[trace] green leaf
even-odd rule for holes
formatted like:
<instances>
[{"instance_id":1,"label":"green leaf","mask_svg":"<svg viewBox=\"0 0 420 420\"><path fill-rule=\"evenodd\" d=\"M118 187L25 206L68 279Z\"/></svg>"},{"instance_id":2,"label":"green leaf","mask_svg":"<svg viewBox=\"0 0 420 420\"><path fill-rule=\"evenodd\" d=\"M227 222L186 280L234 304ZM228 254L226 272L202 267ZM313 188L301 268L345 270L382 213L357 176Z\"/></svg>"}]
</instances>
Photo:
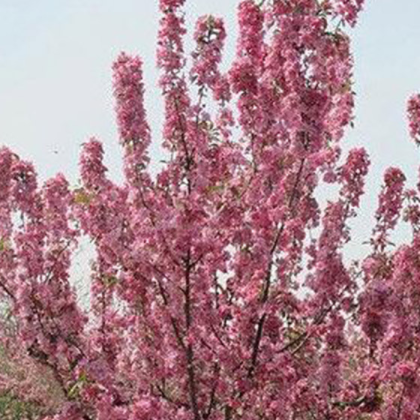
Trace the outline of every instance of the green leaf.
<instances>
[{"instance_id":1,"label":"green leaf","mask_svg":"<svg viewBox=\"0 0 420 420\"><path fill-rule=\"evenodd\" d=\"M91 203L91 202L94 197L93 195L88 193L82 188L79 188L74 191L74 202L77 204L83 205L87 205Z\"/></svg>"},{"instance_id":2,"label":"green leaf","mask_svg":"<svg viewBox=\"0 0 420 420\"><path fill-rule=\"evenodd\" d=\"M0 252L2 252L8 250L10 246L9 245L9 241L5 238L0 238Z\"/></svg>"},{"instance_id":3,"label":"green leaf","mask_svg":"<svg viewBox=\"0 0 420 420\"><path fill-rule=\"evenodd\" d=\"M68 392L68 396L69 398L74 399L78 397L82 388L83 388L84 384L88 383L89 381L87 376L85 372L83 371L82 371L79 376L79 377L76 382L72 385Z\"/></svg>"},{"instance_id":4,"label":"green leaf","mask_svg":"<svg viewBox=\"0 0 420 420\"><path fill-rule=\"evenodd\" d=\"M107 287L111 287L117 284L118 282L118 278L114 276L106 276L106 275L102 277L102 281L105 286Z\"/></svg>"}]
</instances>

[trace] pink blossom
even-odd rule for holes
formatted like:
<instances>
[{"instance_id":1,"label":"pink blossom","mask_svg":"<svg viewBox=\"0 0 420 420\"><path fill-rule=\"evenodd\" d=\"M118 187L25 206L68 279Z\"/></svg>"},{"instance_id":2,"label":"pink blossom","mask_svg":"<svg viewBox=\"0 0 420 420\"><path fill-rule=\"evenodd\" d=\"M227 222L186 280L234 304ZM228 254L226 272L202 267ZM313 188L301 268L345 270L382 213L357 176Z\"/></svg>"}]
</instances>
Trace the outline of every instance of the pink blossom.
<instances>
[{"instance_id":1,"label":"pink blossom","mask_svg":"<svg viewBox=\"0 0 420 420\"><path fill-rule=\"evenodd\" d=\"M106 182L105 174L107 170L103 163L103 148L101 142L94 138L91 138L88 142L83 145L80 161L80 168L82 180L86 186L90 189L100 188L104 186Z\"/></svg>"},{"instance_id":2,"label":"pink blossom","mask_svg":"<svg viewBox=\"0 0 420 420\"><path fill-rule=\"evenodd\" d=\"M415 95L411 96L408 102L407 113L408 113L409 127L410 135L418 144L420 133L420 94Z\"/></svg>"},{"instance_id":3,"label":"pink blossom","mask_svg":"<svg viewBox=\"0 0 420 420\"><path fill-rule=\"evenodd\" d=\"M194 37L197 45L196 50L193 54L194 62L191 72L191 76L199 86L208 86L212 88L216 86L220 78L218 66L221 61L224 42L226 34L223 22L220 18L216 18L212 16L202 16L197 22Z\"/></svg>"},{"instance_id":4,"label":"pink blossom","mask_svg":"<svg viewBox=\"0 0 420 420\"><path fill-rule=\"evenodd\" d=\"M1 390L25 400L36 400L48 413L48 420L204 420L307 419L356 420L368 416L376 419L417 419L420 404L419 357L420 258L419 189L405 190L406 176L397 168L386 169L374 227L360 242L368 246L365 258L351 262L346 246L352 241L352 219L357 217L371 160L363 147L342 151L345 129L352 123L354 102L352 54L346 24L353 26L364 3L360 0L336 0L240 1L238 12L238 36L236 53L224 74L221 70L226 33L222 19L206 15L198 20L194 34L195 45L190 66L184 43L186 20L183 0L161 0L157 55L164 106L162 141L168 155L156 171L148 167L151 133L146 118L142 59L122 53L112 66L116 117L124 158L123 182L117 184L107 176L102 143L93 137L82 146L80 161L80 185L72 186L62 173L40 184L33 165L4 148L0 149L0 290L3 306L10 311L10 319L3 318L0 342L11 368L0 374ZM85 251L90 261L79 274L89 287L88 298L74 287L74 257ZM419 137L418 99L416 95L409 102L410 134ZM412 234L393 247L389 238L403 220L409 221ZM42 384L49 380L59 394L56 398Z\"/></svg>"},{"instance_id":5,"label":"pink blossom","mask_svg":"<svg viewBox=\"0 0 420 420\"><path fill-rule=\"evenodd\" d=\"M118 124L121 138L123 142L134 142L132 143L142 142L144 148L150 140L149 128L145 120L145 111L143 102L144 88L143 84L142 63L140 57L131 57L122 52L113 65L114 75L114 95L116 99L116 111Z\"/></svg>"}]
</instances>

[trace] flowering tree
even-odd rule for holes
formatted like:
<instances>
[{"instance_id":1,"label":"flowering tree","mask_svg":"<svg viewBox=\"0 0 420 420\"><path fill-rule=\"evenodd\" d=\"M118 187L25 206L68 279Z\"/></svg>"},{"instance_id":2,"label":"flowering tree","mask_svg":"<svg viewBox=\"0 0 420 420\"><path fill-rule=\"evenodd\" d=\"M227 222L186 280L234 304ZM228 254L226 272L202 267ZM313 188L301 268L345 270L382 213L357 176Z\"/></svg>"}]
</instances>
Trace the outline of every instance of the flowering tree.
<instances>
[{"instance_id":1,"label":"flowering tree","mask_svg":"<svg viewBox=\"0 0 420 420\"><path fill-rule=\"evenodd\" d=\"M226 35L222 19L207 15L198 20L194 34L196 45L188 65L183 43L185 32L183 8L185 0L160 0L161 17L157 55L165 107L163 143L170 159L155 178L148 173L150 134L143 102L142 59L122 53L113 65L117 120L124 156L125 184L117 185L106 176L101 142L93 138L84 144L80 161L82 186L72 190L62 174L38 186L34 167L5 148L0 151L0 289L11 320L1 328L2 348L9 360L24 369L29 380L2 375L2 388L47 407L44 418L60 420L168 420L199 420L420 419L420 235L420 189L405 189L403 172L393 167L386 171L373 230L369 236L370 254L362 261L349 263L343 259L343 247L350 241L349 220L356 216L369 164L367 153L361 147L342 154L340 145L344 131L353 119L352 59L346 27L355 25L363 0L301 0L241 1L238 9L239 31L236 56L226 74L219 67ZM90 311L82 310L69 278L72 256L82 236L89 237L97 252L91 271ZM412 226L413 238L398 248L390 248L389 236L401 217ZM420 95L409 100L410 134L420 143ZM335 199L322 206L315 194L322 184L334 184L337 191ZM44 375L56 384L59 395L51 405L51 394L41 386Z\"/></svg>"}]
</instances>

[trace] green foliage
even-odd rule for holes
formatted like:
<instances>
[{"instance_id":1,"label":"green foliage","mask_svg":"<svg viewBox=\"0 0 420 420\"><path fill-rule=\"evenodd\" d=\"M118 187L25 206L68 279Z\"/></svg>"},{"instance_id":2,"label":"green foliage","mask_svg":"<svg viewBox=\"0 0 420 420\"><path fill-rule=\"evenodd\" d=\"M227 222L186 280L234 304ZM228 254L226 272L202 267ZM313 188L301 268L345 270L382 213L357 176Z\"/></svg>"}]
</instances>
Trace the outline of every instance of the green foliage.
<instances>
[{"instance_id":1,"label":"green foliage","mask_svg":"<svg viewBox=\"0 0 420 420\"><path fill-rule=\"evenodd\" d=\"M26 364L24 368L20 365L19 360L12 359L4 347L0 344L0 376L3 378L13 378L16 384L23 380L33 384L30 387L35 393L40 400L24 400L12 392L3 390L0 394L0 420L41 420L47 415L55 412L63 404L63 397L60 389L49 371L34 365L31 367ZM4 326L6 317L10 308L4 308L4 313L0 313L0 321ZM41 400L48 403L40 403Z\"/></svg>"},{"instance_id":2,"label":"green foliage","mask_svg":"<svg viewBox=\"0 0 420 420\"><path fill-rule=\"evenodd\" d=\"M0 419L5 420L35 420L40 419L42 415L42 411L36 404L27 402L20 401L20 400L9 393L0 394Z\"/></svg>"}]
</instances>

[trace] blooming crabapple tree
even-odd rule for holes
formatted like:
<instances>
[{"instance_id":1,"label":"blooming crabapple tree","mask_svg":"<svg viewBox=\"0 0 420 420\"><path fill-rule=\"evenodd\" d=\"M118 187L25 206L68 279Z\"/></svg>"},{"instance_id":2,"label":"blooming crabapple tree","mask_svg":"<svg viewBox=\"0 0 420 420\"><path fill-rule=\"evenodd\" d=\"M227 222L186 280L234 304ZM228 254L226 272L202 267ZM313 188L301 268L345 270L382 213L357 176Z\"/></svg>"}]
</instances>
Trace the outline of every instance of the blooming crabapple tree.
<instances>
[{"instance_id":1,"label":"blooming crabapple tree","mask_svg":"<svg viewBox=\"0 0 420 420\"><path fill-rule=\"evenodd\" d=\"M52 407L40 389L41 379L19 381L3 374L1 388L46 406L44 419L67 420L199 420L420 419L420 206L419 189L406 189L404 175L397 167L386 170L376 215L376 223L367 239L371 248L364 260L350 263L343 259L343 248L350 240L349 222L358 209L370 160L362 147L343 153L340 146L345 129L353 119L352 59L347 28L355 25L364 0L301 0L241 1L238 8L239 30L236 55L226 73L220 67L226 34L222 19L208 15L199 19L194 32L195 48L190 57L184 51L185 22L183 9L185 0L160 0L161 15L157 56L165 113L162 137L169 159L155 178L148 171L151 134L146 118L141 58L121 54L112 67L119 134L124 156L124 184L118 185L107 177L101 142L93 138L84 144L80 159L81 187L72 190L62 174L39 186L34 167L5 148L0 150L0 289L13 321L1 329L2 346L7 357L28 371L49 374L59 390L61 403ZM91 271L90 311L83 311L69 279L72 257L82 236L90 238L97 253ZM420 143L420 95L410 98L408 110L411 137ZM398 248L390 247L390 235L401 218L411 226L414 235ZM337 195L324 206L315 197L320 185L335 184Z\"/></svg>"}]
</instances>

